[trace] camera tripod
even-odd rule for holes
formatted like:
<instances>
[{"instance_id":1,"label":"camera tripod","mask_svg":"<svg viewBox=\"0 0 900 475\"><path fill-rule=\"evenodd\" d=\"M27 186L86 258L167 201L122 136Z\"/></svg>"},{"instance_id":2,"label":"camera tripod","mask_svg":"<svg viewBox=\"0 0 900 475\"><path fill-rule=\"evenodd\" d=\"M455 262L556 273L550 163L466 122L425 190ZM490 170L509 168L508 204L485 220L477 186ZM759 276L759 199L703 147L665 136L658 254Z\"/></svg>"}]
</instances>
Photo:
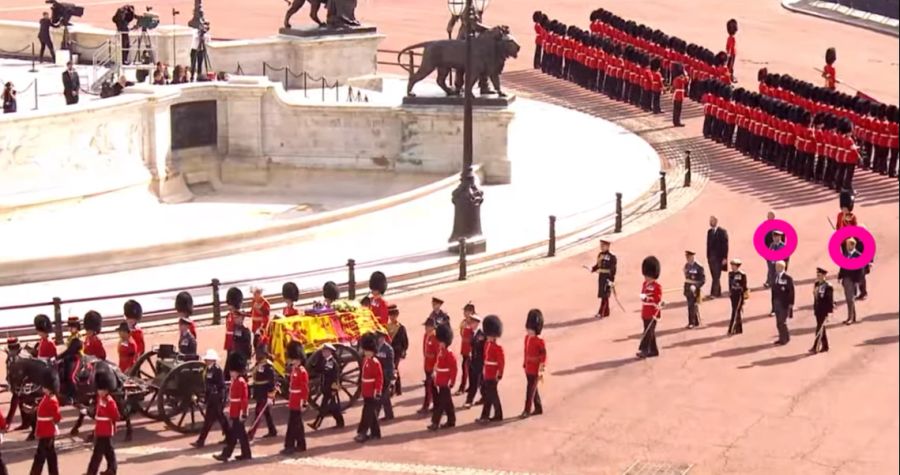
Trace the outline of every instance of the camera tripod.
<instances>
[{"instance_id":1,"label":"camera tripod","mask_svg":"<svg viewBox=\"0 0 900 475\"><path fill-rule=\"evenodd\" d=\"M153 47L151 39L148 29L144 28L141 28L141 32L137 40L134 50L134 54L131 59L131 64L155 64L154 58Z\"/></svg>"},{"instance_id":2,"label":"camera tripod","mask_svg":"<svg viewBox=\"0 0 900 475\"><path fill-rule=\"evenodd\" d=\"M198 30L198 42L197 49L192 51L191 66L191 81L193 82L195 78L199 81L207 81L203 75L204 67L207 72L210 70L210 64L206 42L206 29L202 24Z\"/></svg>"}]
</instances>

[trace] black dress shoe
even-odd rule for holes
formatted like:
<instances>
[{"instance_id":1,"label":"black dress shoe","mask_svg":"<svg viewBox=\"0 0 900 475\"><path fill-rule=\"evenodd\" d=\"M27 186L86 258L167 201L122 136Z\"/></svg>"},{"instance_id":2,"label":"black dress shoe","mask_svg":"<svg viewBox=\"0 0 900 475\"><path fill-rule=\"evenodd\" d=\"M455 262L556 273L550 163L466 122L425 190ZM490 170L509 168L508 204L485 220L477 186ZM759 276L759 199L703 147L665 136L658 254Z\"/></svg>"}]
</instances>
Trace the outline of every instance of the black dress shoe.
<instances>
[{"instance_id":1,"label":"black dress shoe","mask_svg":"<svg viewBox=\"0 0 900 475\"><path fill-rule=\"evenodd\" d=\"M368 439L369 438L365 435L363 434L357 434L357 435L354 439L355 442L359 443L363 443L367 441Z\"/></svg>"},{"instance_id":2,"label":"black dress shoe","mask_svg":"<svg viewBox=\"0 0 900 475\"><path fill-rule=\"evenodd\" d=\"M284 456L290 456L295 454L296 453L296 449L290 448L283 448L279 453Z\"/></svg>"},{"instance_id":3,"label":"black dress shoe","mask_svg":"<svg viewBox=\"0 0 900 475\"><path fill-rule=\"evenodd\" d=\"M267 433L263 438L270 438L278 436L277 431L271 431Z\"/></svg>"},{"instance_id":4,"label":"black dress shoe","mask_svg":"<svg viewBox=\"0 0 900 475\"><path fill-rule=\"evenodd\" d=\"M196 441L189 444L193 447L197 449L199 449L203 448L205 444L202 442Z\"/></svg>"},{"instance_id":5,"label":"black dress shoe","mask_svg":"<svg viewBox=\"0 0 900 475\"><path fill-rule=\"evenodd\" d=\"M252 455L248 455L250 454L246 455L242 455L235 457L235 460L238 461L250 460L252 459Z\"/></svg>"},{"instance_id":6,"label":"black dress shoe","mask_svg":"<svg viewBox=\"0 0 900 475\"><path fill-rule=\"evenodd\" d=\"M455 423L452 423L448 422L443 424L439 427L442 429L448 429L453 428L455 427Z\"/></svg>"},{"instance_id":7,"label":"black dress shoe","mask_svg":"<svg viewBox=\"0 0 900 475\"><path fill-rule=\"evenodd\" d=\"M439 426L435 424L431 424L427 426L427 430L432 431L437 431L439 428Z\"/></svg>"},{"instance_id":8,"label":"black dress shoe","mask_svg":"<svg viewBox=\"0 0 900 475\"><path fill-rule=\"evenodd\" d=\"M503 421L503 417L497 416L493 417L492 417L488 420L491 422L499 422Z\"/></svg>"},{"instance_id":9,"label":"black dress shoe","mask_svg":"<svg viewBox=\"0 0 900 475\"><path fill-rule=\"evenodd\" d=\"M543 410L541 409L535 409L531 414L531 415L536 416L542 415L543 414Z\"/></svg>"},{"instance_id":10,"label":"black dress shoe","mask_svg":"<svg viewBox=\"0 0 900 475\"><path fill-rule=\"evenodd\" d=\"M213 455L213 458L218 461L223 462L223 463L228 461L228 458L221 454L215 454L217 455Z\"/></svg>"},{"instance_id":11,"label":"black dress shoe","mask_svg":"<svg viewBox=\"0 0 900 475\"><path fill-rule=\"evenodd\" d=\"M519 418L521 419L525 419L529 417L530 417L531 414L529 412L525 411L524 412L520 414Z\"/></svg>"}]
</instances>

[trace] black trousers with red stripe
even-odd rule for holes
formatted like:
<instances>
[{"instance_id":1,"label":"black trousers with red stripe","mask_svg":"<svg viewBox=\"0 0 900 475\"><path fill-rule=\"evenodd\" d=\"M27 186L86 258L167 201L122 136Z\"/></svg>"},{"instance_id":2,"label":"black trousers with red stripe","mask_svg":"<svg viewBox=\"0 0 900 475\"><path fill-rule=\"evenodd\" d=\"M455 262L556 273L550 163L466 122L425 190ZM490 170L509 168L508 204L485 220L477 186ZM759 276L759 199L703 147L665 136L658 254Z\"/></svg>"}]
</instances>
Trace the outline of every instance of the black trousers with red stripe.
<instances>
[{"instance_id":1,"label":"black trousers with red stripe","mask_svg":"<svg viewBox=\"0 0 900 475\"><path fill-rule=\"evenodd\" d=\"M524 412L530 414L532 410L533 405L536 413L542 413L543 409L538 387L539 383L539 375L530 375L526 374L527 383L526 386L526 399Z\"/></svg>"},{"instance_id":2,"label":"black trousers with red stripe","mask_svg":"<svg viewBox=\"0 0 900 475\"><path fill-rule=\"evenodd\" d=\"M102 458L105 459L107 466L107 472L113 473L117 473L117 464L116 455L110 437L95 437L92 455L89 464L87 472L88 475L97 475Z\"/></svg>"}]
</instances>

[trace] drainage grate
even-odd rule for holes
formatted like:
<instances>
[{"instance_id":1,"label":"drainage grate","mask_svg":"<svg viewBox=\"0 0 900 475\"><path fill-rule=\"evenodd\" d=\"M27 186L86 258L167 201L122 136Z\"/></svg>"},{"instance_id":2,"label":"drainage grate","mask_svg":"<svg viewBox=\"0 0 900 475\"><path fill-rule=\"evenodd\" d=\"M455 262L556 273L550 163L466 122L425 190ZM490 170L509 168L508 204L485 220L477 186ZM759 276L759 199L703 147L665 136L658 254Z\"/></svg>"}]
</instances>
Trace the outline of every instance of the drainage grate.
<instances>
[{"instance_id":1,"label":"drainage grate","mask_svg":"<svg viewBox=\"0 0 900 475\"><path fill-rule=\"evenodd\" d=\"M624 471L622 475L686 475L694 465L690 464L684 464L668 462L648 461L639 460L634 462L631 466Z\"/></svg>"}]
</instances>

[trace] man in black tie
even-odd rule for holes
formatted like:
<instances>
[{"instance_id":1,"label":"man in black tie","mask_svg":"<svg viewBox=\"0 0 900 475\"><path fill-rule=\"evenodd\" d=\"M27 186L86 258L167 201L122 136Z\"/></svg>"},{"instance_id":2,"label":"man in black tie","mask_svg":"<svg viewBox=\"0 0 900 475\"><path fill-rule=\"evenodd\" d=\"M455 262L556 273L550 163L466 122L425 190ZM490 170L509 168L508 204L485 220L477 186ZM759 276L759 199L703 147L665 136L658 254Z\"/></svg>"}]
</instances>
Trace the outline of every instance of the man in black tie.
<instances>
[{"instance_id":1,"label":"man in black tie","mask_svg":"<svg viewBox=\"0 0 900 475\"><path fill-rule=\"evenodd\" d=\"M864 276L865 267L858 269L849 269L841 268L838 275L838 279L844 290L848 314L844 324L849 325L856 323L857 317L855 305L857 289ZM845 242L844 251L844 256L849 259L856 259L862 255L857 248L857 242L855 238L850 238Z\"/></svg>"},{"instance_id":2,"label":"man in black tie","mask_svg":"<svg viewBox=\"0 0 900 475\"><path fill-rule=\"evenodd\" d=\"M74 68L73 64L70 60L67 64L67 69L62 74L62 80L64 88L64 95L67 105L77 104L79 100L80 80L78 73Z\"/></svg>"},{"instance_id":3,"label":"man in black tie","mask_svg":"<svg viewBox=\"0 0 900 475\"><path fill-rule=\"evenodd\" d=\"M718 226L718 221L715 216L711 216L709 221L710 227L707 234L707 256L712 282L710 292L710 296L714 298L721 297L721 287L720 280L722 272L728 262L729 246L729 238L726 230Z\"/></svg>"},{"instance_id":4,"label":"man in black tie","mask_svg":"<svg viewBox=\"0 0 900 475\"><path fill-rule=\"evenodd\" d=\"M56 60L55 51L52 41L50 30L53 25L48 12L43 12L41 20L39 22L39 31L38 38L40 42L40 62L43 63L43 61L45 50L49 49L51 60L54 64Z\"/></svg>"},{"instance_id":5,"label":"man in black tie","mask_svg":"<svg viewBox=\"0 0 900 475\"><path fill-rule=\"evenodd\" d=\"M772 298L776 320L776 324L779 336L778 340L774 342L777 345L786 345L790 340L790 336L787 325L787 320L791 315L795 301L795 290L793 278L785 272L786 266L785 261L778 261L775 265L775 275L772 286Z\"/></svg>"}]
</instances>

